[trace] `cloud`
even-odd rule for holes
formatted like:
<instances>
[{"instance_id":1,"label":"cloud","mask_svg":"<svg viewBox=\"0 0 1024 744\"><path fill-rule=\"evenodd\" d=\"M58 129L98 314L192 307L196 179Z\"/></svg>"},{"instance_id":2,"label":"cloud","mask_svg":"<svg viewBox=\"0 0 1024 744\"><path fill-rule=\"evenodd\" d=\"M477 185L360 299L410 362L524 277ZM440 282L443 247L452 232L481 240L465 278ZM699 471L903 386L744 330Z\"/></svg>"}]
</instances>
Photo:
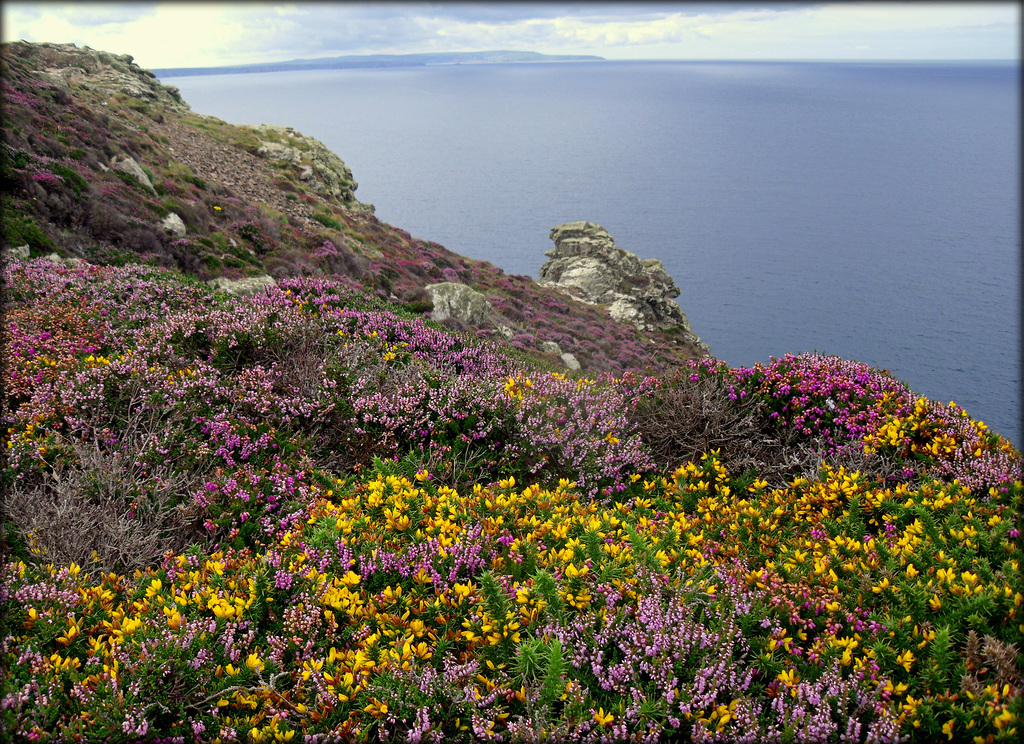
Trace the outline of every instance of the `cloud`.
<instances>
[{"instance_id":1,"label":"cloud","mask_svg":"<svg viewBox=\"0 0 1024 744\"><path fill-rule=\"evenodd\" d=\"M556 53L590 53L615 58L826 58L861 57L865 45L880 57L887 55L944 58L987 57L1017 58L1020 10L1014 3L970 4L852 3L811 4L562 2L558 3L404 3L261 3L225 2L37 3L11 2L3 4L4 40L70 41L118 53L131 53L145 67L186 67L252 63L356 54L512 49Z\"/></svg>"}]
</instances>

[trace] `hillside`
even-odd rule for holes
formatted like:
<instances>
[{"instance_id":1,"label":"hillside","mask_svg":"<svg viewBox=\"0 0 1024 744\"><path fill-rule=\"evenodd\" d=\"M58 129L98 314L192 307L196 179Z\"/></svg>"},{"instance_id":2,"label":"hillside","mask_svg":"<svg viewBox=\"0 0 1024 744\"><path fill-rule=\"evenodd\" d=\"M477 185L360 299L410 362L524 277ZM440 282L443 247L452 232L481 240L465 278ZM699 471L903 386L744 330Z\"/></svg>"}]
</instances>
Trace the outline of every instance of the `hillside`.
<instances>
[{"instance_id":1,"label":"hillside","mask_svg":"<svg viewBox=\"0 0 1024 744\"><path fill-rule=\"evenodd\" d=\"M240 127L193 113L175 92L125 58L72 46L9 44L4 55L5 151L4 239L11 248L28 244L31 256L57 255L103 265L136 262L176 269L199 279L338 275L392 302L425 313L431 309L425 285L452 281L482 294L490 309L471 324L452 317L447 325L485 337L502 337L525 351L562 367L559 355L540 351L544 342L555 343L589 371L661 370L707 353L697 338L681 329L645 333L610 319L606 308L587 305L522 275L509 275L488 263L463 257L377 220L370 207L355 200L356 181L342 161L318 142L284 126Z\"/></svg>"},{"instance_id":2,"label":"hillside","mask_svg":"<svg viewBox=\"0 0 1024 744\"><path fill-rule=\"evenodd\" d=\"M0 730L12 741L760 741L1016 741L1024 711L1021 455L1010 443L954 405L927 400L885 371L828 355L786 355L751 368L729 369L682 329L671 305L645 330L608 316L630 283L572 285L591 300L451 253L376 220L338 156L286 127L242 128L199 115L129 59L67 46L17 44L4 46L4 461L0 476ZM656 260L622 259L598 225L560 225L547 275L581 277L579 259L639 262L650 279L643 291L675 287ZM476 320L429 321L437 281L465 285L486 300ZM572 351L584 368L574 372L549 345Z\"/></svg>"}]
</instances>

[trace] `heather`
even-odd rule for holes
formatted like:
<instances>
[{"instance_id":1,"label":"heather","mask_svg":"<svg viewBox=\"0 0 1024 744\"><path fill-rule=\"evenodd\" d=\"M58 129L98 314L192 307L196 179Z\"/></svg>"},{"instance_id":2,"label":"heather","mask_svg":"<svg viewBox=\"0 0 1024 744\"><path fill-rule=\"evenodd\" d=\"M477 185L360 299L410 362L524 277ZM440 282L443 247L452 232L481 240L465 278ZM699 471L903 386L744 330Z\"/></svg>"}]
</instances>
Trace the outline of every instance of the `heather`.
<instances>
[{"instance_id":1,"label":"heather","mask_svg":"<svg viewBox=\"0 0 1024 744\"><path fill-rule=\"evenodd\" d=\"M1010 443L954 405L924 399L884 371L823 354L788 355L743 370L710 358L681 364L670 374L575 375L545 366L513 349L426 321L348 277L291 276L253 297L230 296L158 266L60 266L36 259L4 266L5 557L0 572L0 727L15 740L277 741L618 740L785 741L1016 741L1022 712L1020 541L1021 459Z\"/></svg>"},{"instance_id":2,"label":"heather","mask_svg":"<svg viewBox=\"0 0 1024 744\"><path fill-rule=\"evenodd\" d=\"M7 247L28 246L31 256L81 260L100 265L140 264L175 270L201 281L267 276L279 282L302 277L342 277L366 292L422 316L434 309L423 286L440 282L462 283L483 294L492 308L485 322L474 325L452 318L449 327L514 346L540 360L559 363L558 357L540 352L542 342L555 342L588 369L620 375L628 370L663 370L704 353L675 332L643 332L609 319L607 309L577 302L522 275L508 275L488 262L469 259L379 220L353 196L357 185L339 159L336 172L324 176L308 141L290 128L237 126L192 112L174 90L156 84L151 73L110 54L20 43L3 45L0 66L4 116L0 177L5 185L0 200L4 215L1 238ZM296 161L280 161L260 152L264 144L296 149ZM161 222L173 214L179 218L185 234L170 233ZM138 164L136 174L118 170L116 163L129 157Z\"/></svg>"}]
</instances>

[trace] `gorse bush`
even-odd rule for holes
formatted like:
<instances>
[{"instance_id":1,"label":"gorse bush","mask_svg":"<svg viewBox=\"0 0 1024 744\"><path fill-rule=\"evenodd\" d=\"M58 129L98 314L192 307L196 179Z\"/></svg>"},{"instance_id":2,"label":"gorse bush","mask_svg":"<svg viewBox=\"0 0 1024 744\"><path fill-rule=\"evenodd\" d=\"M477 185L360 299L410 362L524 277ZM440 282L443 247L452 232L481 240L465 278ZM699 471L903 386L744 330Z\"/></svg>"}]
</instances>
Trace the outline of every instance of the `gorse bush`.
<instances>
[{"instance_id":1,"label":"gorse bush","mask_svg":"<svg viewBox=\"0 0 1024 744\"><path fill-rule=\"evenodd\" d=\"M1013 741L1019 737L1022 703L1021 460L1017 449L955 406L926 401L883 371L826 355L787 356L741 370L710 360L690 363L673 376L574 377L541 369L502 347L444 330L361 293L352 281L319 277L285 279L261 295L239 299L143 266L63 268L39 260L6 265L4 528L10 553L0 566L0 728L14 740L377 741L655 741Z\"/></svg>"}]
</instances>

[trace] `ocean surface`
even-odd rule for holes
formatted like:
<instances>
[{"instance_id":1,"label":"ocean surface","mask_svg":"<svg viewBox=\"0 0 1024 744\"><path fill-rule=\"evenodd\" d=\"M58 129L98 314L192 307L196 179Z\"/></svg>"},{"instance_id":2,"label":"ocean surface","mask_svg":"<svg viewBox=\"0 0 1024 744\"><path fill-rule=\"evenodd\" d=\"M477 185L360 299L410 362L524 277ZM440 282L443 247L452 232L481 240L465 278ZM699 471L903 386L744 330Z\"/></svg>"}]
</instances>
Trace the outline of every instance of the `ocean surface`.
<instances>
[{"instance_id":1,"label":"ocean surface","mask_svg":"<svg viewBox=\"0 0 1024 744\"><path fill-rule=\"evenodd\" d=\"M1020 73L1019 63L828 63L600 62L431 66L405 69L338 70L169 78L193 109L234 123L287 125L323 141L350 166L359 184L358 199L375 204L379 218L469 257L491 261L510 273L536 276L551 244L549 228L566 221L589 220L607 227L619 246L644 258L658 257L683 291L678 301L713 354L735 367L793 352L820 351L886 368L923 396L957 404L1021 446Z\"/></svg>"}]
</instances>

